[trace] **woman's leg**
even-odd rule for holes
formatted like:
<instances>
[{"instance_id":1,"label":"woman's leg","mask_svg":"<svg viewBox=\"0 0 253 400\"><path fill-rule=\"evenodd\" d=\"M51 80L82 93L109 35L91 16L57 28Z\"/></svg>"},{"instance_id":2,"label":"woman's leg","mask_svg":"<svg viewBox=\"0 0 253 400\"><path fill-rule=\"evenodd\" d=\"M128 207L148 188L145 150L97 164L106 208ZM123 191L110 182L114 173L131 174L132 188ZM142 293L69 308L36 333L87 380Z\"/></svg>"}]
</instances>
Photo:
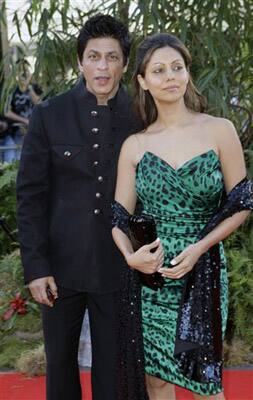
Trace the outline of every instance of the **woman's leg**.
<instances>
[{"instance_id":1,"label":"woman's leg","mask_svg":"<svg viewBox=\"0 0 253 400\"><path fill-rule=\"evenodd\" d=\"M18 147L16 151L15 156L16 160L20 160L21 152L21 148L23 144L24 136L24 135L21 130L19 130L15 133L14 138L15 143Z\"/></svg>"},{"instance_id":2,"label":"woman's leg","mask_svg":"<svg viewBox=\"0 0 253 400\"><path fill-rule=\"evenodd\" d=\"M147 375L146 376L146 381L149 398L151 400L176 400L175 394L175 390L174 385L167 382L159 378L153 376Z\"/></svg>"},{"instance_id":3,"label":"woman's leg","mask_svg":"<svg viewBox=\"0 0 253 400\"><path fill-rule=\"evenodd\" d=\"M16 152L15 148L11 149L4 150L3 157L3 161L7 163L11 163L16 160ZM12 137L11 135L7 135L4 140L4 146L15 146L15 142Z\"/></svg>"},{"instance_id":4,"label":"woman's leg","mask_svg":"<svg viewBox=\"0 0 253 400\"><path fill-rule=\"evenodd\" d=\"M194 399L197 400L225 400L224 394L222 393L220 393L216 395L206 396L205 396L194 394Z\"/></svg>"}]
</instances>

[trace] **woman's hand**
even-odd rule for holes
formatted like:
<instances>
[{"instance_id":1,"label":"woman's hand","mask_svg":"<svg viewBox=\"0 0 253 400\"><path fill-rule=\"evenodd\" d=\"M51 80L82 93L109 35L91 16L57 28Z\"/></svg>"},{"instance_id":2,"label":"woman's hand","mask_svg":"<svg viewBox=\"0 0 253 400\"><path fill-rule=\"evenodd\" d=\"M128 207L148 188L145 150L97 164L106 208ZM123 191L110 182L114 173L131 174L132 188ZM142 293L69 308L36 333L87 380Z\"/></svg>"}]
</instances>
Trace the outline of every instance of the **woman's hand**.
<instances>
[{"instance_id":1,"label":"woman's hand","mask_svg":"<svg viewBox=\"0 0 253 400\"><path fill-rule=\"evenodd\" d=\"M126 258L127 264L131 267L144 273L151 274L155 272L163 266L164 258L164 253L162 245L159 238L150 244L143 246L135 252L130 254ZM152 254L151 250L153 249L157 249Z\"/></svg>"},{"instance_id":2,"label":"woman's hand","mask_svg":"<svg viewBox=\"0 0 253 400\"><path fill-rule=\"evenodd\" d=\"M170 262L172 266L176 266L172 268L162 268L158 270L165 278L167 277L171 279L180 279L190 271L192 270L194 266L197 262L200 257L206 250L203 246L201 240L195 244L190 245L186 248L176 257Z\"/></svg>"}]
</instances>

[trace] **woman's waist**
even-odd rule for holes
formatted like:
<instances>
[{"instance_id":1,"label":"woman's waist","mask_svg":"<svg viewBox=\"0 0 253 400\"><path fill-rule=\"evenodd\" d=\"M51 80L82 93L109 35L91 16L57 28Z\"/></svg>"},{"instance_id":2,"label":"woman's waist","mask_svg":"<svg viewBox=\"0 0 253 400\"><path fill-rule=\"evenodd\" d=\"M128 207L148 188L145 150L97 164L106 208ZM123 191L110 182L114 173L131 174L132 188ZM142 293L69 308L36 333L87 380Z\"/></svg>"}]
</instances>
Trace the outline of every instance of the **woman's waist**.
<instances>
[{"instance_id":1,"label":"woman's waist","mask_svg":"<svg viewBox=\"0 0 253 400\"><path fill-rule=\"evenodd\" d=\"M184 234L189 234L198 236L200 232L211 218L212 213L204 212L168 212L162 212L159 210L146 208L143 210L143 214L152 215L155 221L156 225L158 231L165 234L172 233L181 235Z\"/></svg>"},{"instance_id":2,"label":"woman's waist","mask_svg":"<svg viewBox=\"0 0 253 400\"><path fill-rule=\"evenodd\" d=\"M217 207L199 208L196 207L191 209L191 208L180 209L179 207L177 209L173 207L173 210L168 208L154 207L143 205L143 214L152 215L155 219L159 220L159 219L163 220L174 221L184 219L187 221L195 220L205 222L207 222L217 210Z\"/></svg>"}]
</instances>

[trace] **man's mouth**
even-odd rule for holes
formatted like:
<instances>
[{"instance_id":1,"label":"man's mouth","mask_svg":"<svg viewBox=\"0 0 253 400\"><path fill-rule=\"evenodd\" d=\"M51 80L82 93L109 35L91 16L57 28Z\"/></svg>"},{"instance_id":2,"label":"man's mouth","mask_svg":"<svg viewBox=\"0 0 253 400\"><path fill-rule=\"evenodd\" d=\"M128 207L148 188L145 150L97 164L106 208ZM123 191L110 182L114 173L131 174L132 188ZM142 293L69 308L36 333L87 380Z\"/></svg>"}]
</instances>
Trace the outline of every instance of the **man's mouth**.
<instances>
[{"instance_id":1,"label":"man's mouth","mask_svg":"<svg viewBox=\"0 0 253 400\"><path fill-rule=\"evenodd\" d=\"M99 85L105 85L109 82L110 78L111 77L105 76L99 76L95 78L95 79Z\"/></svg>"}]
</instances>

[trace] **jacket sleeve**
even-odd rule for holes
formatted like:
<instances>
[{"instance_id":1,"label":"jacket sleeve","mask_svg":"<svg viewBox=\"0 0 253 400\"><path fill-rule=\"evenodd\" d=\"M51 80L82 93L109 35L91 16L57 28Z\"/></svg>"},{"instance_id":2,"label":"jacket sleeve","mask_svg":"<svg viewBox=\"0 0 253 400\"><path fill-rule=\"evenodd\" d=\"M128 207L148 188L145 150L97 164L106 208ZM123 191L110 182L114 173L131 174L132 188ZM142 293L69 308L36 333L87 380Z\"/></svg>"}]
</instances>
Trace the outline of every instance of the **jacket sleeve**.
<instances>
[{"instance_id":1,"label":"jacket sleeve","mask_svg":"<svg viewBox=\"0 0 253 400\"><path fill-rule=\"evenodd\" d=\"M21 251L21 256L24 269L24 277L26 283L38 278L51 275L48 254L48 201L50 185L50 173L49 169L50 161L50 150L48 140L43 128L43 123L41 113L41 108L43 104L36 106L31 117L27 134L24 141L17 180L17 211L18 233Z\"/></svg>"}]
</instances>

